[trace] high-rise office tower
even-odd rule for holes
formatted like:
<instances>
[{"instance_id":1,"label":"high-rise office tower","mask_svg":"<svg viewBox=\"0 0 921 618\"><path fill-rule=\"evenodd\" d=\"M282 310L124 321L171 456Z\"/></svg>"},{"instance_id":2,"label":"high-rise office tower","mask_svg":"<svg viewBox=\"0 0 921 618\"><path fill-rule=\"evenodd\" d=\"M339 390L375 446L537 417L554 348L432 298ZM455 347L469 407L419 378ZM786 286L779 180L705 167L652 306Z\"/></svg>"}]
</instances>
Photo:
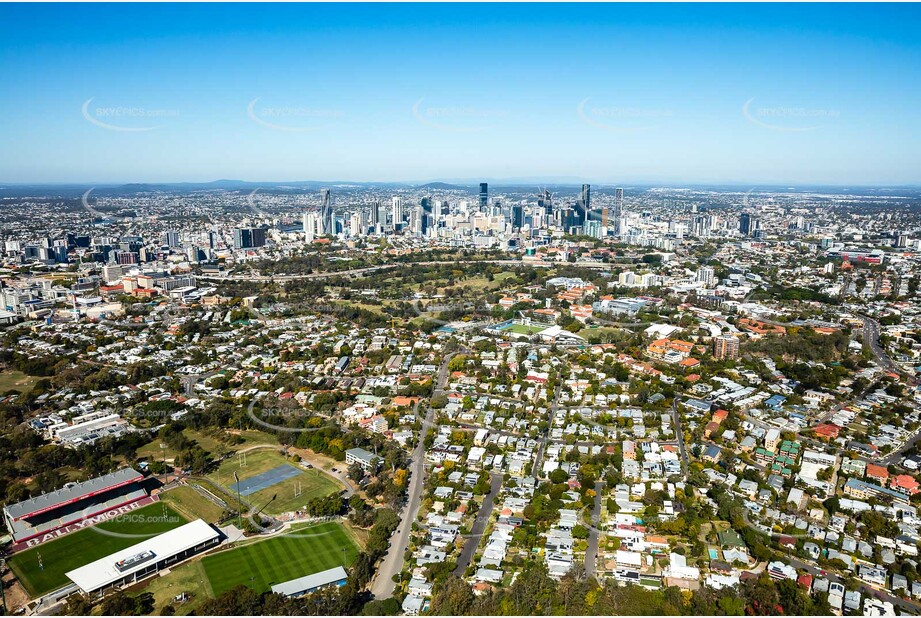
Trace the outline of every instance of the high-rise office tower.
<instances>
[{"instance_id":1,"label":"high-rise office tower","mask_svg":"<svg viewBox=\"0 0 921 618\"><path fill-rule=\"evenodd\" d=\"M479 194L479 208L481 211L485 211L488 201L488 183L480 183Z\"/></svg>"},{"instance_id":2,"label":"high-rise office tower","mask_svg":"<svg viewBox=\"0 0 921 618\"><path fill-rule=\"evenodd\" d=\"M426 229L425 223L426 219L426 214L423 208L420 206L412 209L410 219L410 230L413 235L419 237L424 236Z\"/></svg>"},{"instance_id":3,"label":"high-rise office tower","mask_svg":"<svg viewBox=\"0 0 921 618\"><path fill-rule=\"evenodd\" d=\"M582 195L581 199L585 209L586 213L591 212L591 199L590 192L591 192L589 184L582 184Z\"/></svg>"},{"instance_id":4,"label":"high-rise office tower","mask_svg":"<svg viewBox=\"0 0 921 618\"><path fill-rule=\"evenodd\" d=\"M403 199L395 195L392 199L392 225L395 230L402 226L404 219L404 214Z\"/></svg>"},{"instance_id":5,"label":"high-rise office tower","mask_svg":"<svg viewBox=\"0 0 921 618\"><path fill-rule=\"evenodd\" d=\"M266 228L236 228L233 230L234 246L237 249L255 248L265 246L266 242L267 232Z\"/></svg>"},{"instance_id":6,"label":"high-rise office tower","mask_svg":"<svg viewBox=\"0 0 921 618\"><path fill-rule=\"evenodd\" d=\"M616 188L615 191L614 205L611 214L613 221L613 229L615 236L619 236L623 234L623 226L622 222L623 216L623 188Z\"/></svg>"},{"instance_id":7,"label":"high-rise office tower","mask_svg":"<svg viewBox=\"0 0 921 618\"><path fill-rule=\"evenodd\" d=\"M524 207L520 204L513 204L511 207L511 214L512 226L515 231L520 231L523 226L524 222Z\"/></svg>"},{"instance_id":8,"label":"high-rise office tower","mask_svg":"<svg viewBox=\"0 0 921 618\"><path fill-rule=\"evenodd\" d=\"M380 202L376 202L371 204L370 209L370 225L373 229L374 233L380 233Z\"/></svg>"},{"instance_id":9,"label":"high-rise office tower","mask_svg":"<svg viewBox=\"0 0 921 618\"><path fill-rule=\"evenodd\" d=\"M551 217L553 208L552 199L552 195L547 189L541 190L538 200L538 207L542 209L546 215L547 221Z\"/></svg>"},{"instance_id":10,"label":"high-rise office tower","mask_svg":"<svg viewBox=\"0 0 921 618\"><path fill-rule=\"evenodd\" d=\"M321 228L320 233L322 235L329 235L335 233L333 218L333 214L330 191L329 189L322 189L320 193L321 200L320 215L320 224Z\"/></svg>"},{"instance_id":11,"label":"high-rise office tower","mask_svg":"<svg viewBox=\"0 0 921 618\"><path fill-rule=\"evenodd\" d=\"M756 232L760 230L760 221L758 216L750 213L742 213L740 216L739 231L744 235L749 236L753 236Z\"/></svg>"},{"instance_id":12,"label":"high-rise office tower","mask_svg":"<svg viewBox=\"0 0 921 618\"><path fill-rule=\"evenodd\" d=\"M172 248L180 246L180 237L179 232L170 230L163 233L163 245Z\"/></svg>"},{"instance_id":13,"label":"high-rise office tower","mask_svg":"<svg viewBox=\"0 0 921 618\"><path fill-rule=\"evenodd\" d=\"M55 240L51 252L54 260L59 263L68 263L68 248L66 240Z\"/></svg>"}]
</instances>

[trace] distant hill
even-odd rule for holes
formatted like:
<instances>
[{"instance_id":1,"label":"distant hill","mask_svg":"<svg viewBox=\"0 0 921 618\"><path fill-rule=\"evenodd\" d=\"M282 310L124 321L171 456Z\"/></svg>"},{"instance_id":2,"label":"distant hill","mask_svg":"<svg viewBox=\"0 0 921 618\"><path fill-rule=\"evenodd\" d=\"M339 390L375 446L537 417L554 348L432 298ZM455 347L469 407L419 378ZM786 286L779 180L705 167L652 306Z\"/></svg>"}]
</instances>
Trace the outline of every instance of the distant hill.
<instances>
[{"instance_id":1,"label":"distant hill","mask_svg":"<svg viewBox=\"0 0 921 618\"><path fill-rule=\"evenodd\" d=\"M468 190L471 188L442 182L431 182L417 187L421 189L442 190Z\"/></svg>"}]
</instances>

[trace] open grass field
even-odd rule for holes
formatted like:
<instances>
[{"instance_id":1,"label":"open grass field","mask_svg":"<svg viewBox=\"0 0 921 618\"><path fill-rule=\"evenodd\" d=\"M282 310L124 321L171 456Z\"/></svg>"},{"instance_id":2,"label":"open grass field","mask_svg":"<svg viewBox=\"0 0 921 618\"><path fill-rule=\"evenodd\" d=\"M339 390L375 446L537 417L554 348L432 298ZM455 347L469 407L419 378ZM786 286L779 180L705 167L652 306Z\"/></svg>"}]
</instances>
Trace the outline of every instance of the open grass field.
<instances>
[{"instance_id":1,"label":"open grass field","mask_svg":"<svg viewBox=\"0 0 921 618\"><path fill-rule=\"evenodd\" d=\"M206 599L214 597L201 560L194 560L170 570L167 574L153 578L143 591L154 595L155 614L162 614L162 608L171 604L177 615L186 615L193 611ZM189 597L188 601L181 603L174 603L172 599L182 593L187 593Z\"/></svg>"},{"instance_id":2,"label":"open grass field","mask_svg":"<svg viewBox=\"0 0 921 618\"><path fill-rule=\"evenodd\" d=\"M141 542L147 538L187 523L187 519L168 506L164 518L164 505L155 503L131 512L122 518L113 519L95 526L74 532L60 538L14 554L7 562L27 591L34 597L53 591L69 583L65 573L74 569ZM110 536L102 533L106 531L133 536ZM39 567L39 554L44 568Z\"/></svg>"},{"instance_id":3,"label":"open grass field","mask_svg":"<svg viewBox=\"0 0 921 618\"><path fill-rule=\"evenodd\" d=\"M236 451L257 444L276 444L277 440L273 435L257 430L250 430L238 431L224 430L228 437L237 436L243 441L237 444L227 441L221 440L219 435L213 435L194 430L186 429L184 434L194 440L205 450L213 454L223 451ZM159 440L155 437L154 440L138 449L137 453L139 458L143 459L162 460L165 456L166 460L172 460L176 455L175 451L168 447L161 449Z\"/></svg>"},{"instance_id":4,"label":"open grass field","mask_svg":"<svg viewBox=\"0 0 921 618\"><path fill-rule=\"evenodd\" d=\"M0 373L0 395L12 390L16 390L22 393L26 393L30 391L34 385L40 378L27 375L18 371L4 371Z\"/></svg>"},{"instance_id":5,"label":"open grass field","mask_svg":"<svg viewBox=\"0 0 921 618\"><path fill-rule=\"evenodd\" d=\"M302 470L300 474L255 492L243 499L258 508L268 504L264 511L269 514L277 514L300 509L312 498L323 496L339 491L343 489L326 475L316 470L304 470L288 462L278 451L266 449L247 453L245 457L245 466L241 466L241 459L237 457L226 460L217 471L209 475L209 478L225 488L230 494L235 495L233 472L237 473L242 482L248 479L283 465L288 465L297 470ZM295 496L295 488L299 489L299 495Z\"/></svg>"},{"instance_id":6,"label":"open grass field","mask_svg":"<svg viewBox=\"0 0 921 618\"><path fill-rule=\"evenodd\" d=\"M203 558L202 563L214 596L241 583L259 592L269 591L272 585L328 569L340 565L348 567L356 559L359 549L339 523L325 523L295 529L285 535L250 543Z\"/></svg>"},{"instance_id":7,"label":"open grass field","mask_svg":"<svg viewBox=\"0 0 921 618\"><path fill-rule=\"evenodd\" d=\"M538 334L546 328L542 326L526 326L522 324L513 324L503 331L519 334L530 335Z\"/></svg>"},{"instance_id":8,"label":"open grass field","mask_svg":"<svg viewBox=\"0 0 921 618\"><path fill-rule=\"evenodd\" d=\"M205 497L191 486L180 486L160 494L160 499L189 520L200 518L209 523L217 523L223 513L224 509Z\"/></svg>"}]
</instances>

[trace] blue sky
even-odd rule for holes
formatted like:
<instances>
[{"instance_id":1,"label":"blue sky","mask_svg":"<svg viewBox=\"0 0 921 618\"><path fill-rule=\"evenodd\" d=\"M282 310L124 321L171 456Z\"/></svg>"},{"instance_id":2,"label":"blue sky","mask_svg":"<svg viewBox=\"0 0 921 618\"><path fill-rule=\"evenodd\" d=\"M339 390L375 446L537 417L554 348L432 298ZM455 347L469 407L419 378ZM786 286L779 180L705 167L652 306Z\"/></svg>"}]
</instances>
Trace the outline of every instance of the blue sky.
<instances>
[{"instance_id":1,"label":"blue sky","mask_svg":"<svg viewBox=\"0 0 921 618\"><path fill-rule=\"evenodd\" d=\"M202 181L226 178L260 181L311 180L415 181L488 178L583 179L595 182L904 184L921 182L921 66L920 7L913 5L757 5L358 4L4 5L0 5L0 67L4 96L0 98L0 182L135 182Z\"/></svg>"}]
</instances>

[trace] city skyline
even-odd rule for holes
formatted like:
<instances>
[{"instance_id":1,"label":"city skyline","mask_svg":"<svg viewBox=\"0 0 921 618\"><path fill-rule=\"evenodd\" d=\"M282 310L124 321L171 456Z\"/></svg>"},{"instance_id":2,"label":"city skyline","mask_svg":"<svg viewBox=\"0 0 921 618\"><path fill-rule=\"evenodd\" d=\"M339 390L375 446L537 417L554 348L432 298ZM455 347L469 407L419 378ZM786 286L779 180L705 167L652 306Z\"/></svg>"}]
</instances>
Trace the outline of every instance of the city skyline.
<instances>
[{"instance_id":1,"label":"city skyline","mask_svg":"<svg viewBox=\"0 0 921 618\"><path fill-rule=\"evenodd\" d=\"M551 182L606 184L694 184L871 186L919 184L916 110L921 99L915 76L921 49L914 35L918 8L886 5L808 6L542 5L529 7L493 5L482 11L466 6L175 6L61 7L52 15L40 15L32 6L4 5L1 50L12 95L0 103L0 125L7 147L0 156L0 182L15 184L82 183L96 184L206 182L225 177L277 183L312 178L343 182Z\"/></svg>"}]
</instances>

